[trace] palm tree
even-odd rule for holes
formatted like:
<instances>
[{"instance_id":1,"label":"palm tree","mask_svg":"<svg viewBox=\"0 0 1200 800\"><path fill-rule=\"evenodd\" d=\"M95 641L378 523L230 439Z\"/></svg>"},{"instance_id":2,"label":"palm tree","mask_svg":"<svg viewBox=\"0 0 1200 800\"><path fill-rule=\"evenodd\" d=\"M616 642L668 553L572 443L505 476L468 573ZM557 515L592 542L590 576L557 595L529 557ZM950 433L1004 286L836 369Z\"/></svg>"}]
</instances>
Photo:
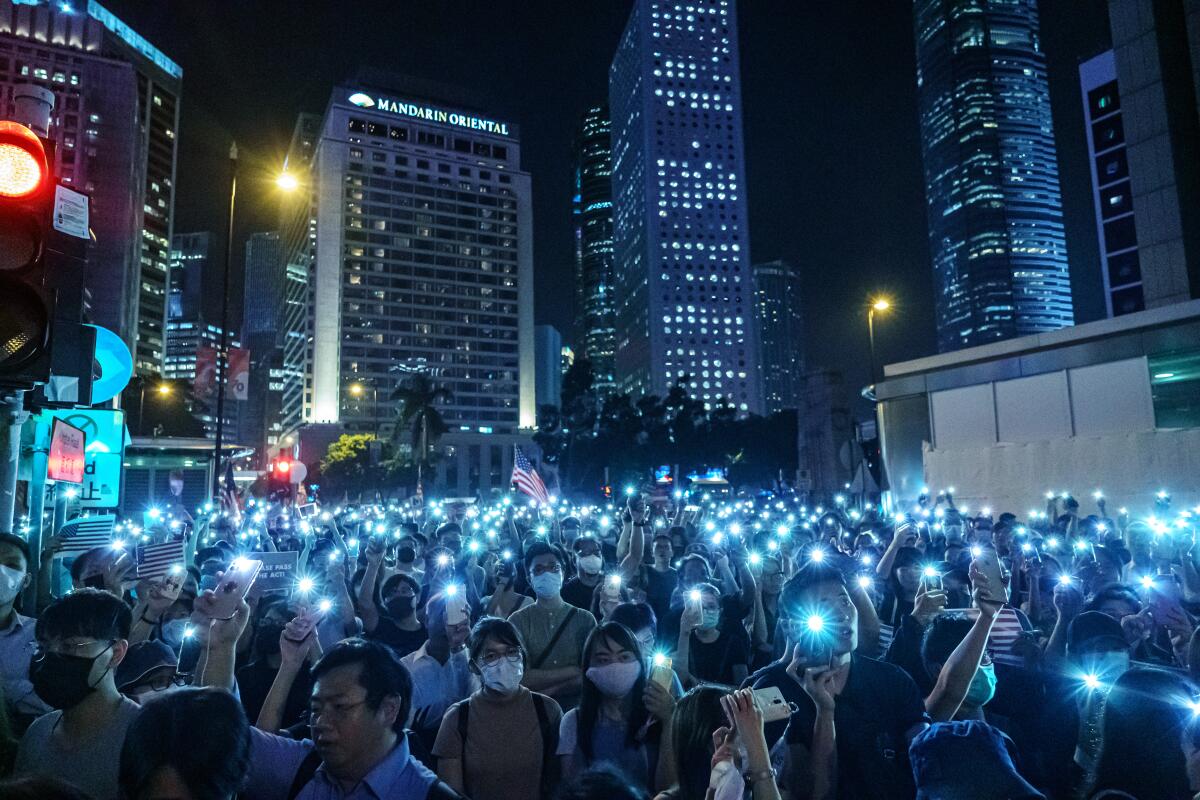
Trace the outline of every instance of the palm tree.
<instances>
[{"instance_id":1,"label":"palm tree","mask_svg":"<svg viewBox=\"0 0 1200 800\"><path fill-rule=\"evenodd\" d=\"M449 402L451 395L447 388L435 386L427 375L415 374L404 381L392 392L391 399L399 404L398 413L398 422L393 432L393 440L400 439L401 431L407 429L411 431L411 441L418 472L418 486L421 482L422 468L429 463L430 447L449 430L435 405L440 400Z\"/></svg>"}]
</instances>

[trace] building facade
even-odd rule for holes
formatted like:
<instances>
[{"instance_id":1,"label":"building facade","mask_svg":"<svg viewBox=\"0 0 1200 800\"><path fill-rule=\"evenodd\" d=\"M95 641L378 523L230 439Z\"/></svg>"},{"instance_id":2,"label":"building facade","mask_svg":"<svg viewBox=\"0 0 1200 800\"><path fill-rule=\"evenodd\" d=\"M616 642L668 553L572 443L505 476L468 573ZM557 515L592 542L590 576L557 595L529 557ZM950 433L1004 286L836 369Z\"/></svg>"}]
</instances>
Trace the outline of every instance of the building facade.
<instances>
[{"instance_id":1,"label":"building facade","mask_svg":"<svg viewBox=\"0 0 1200 800\"><path fill-rule=\"evenodd\" d=\"M914 7L919 111L930 243L933 265L938 349L942 352L1072 325L1074 319L1045 58L1040 46L1037 0L916 0Z\"/></svg>"},{"instance_id":2,"label":"building facade","mask_svg":"<svg viewBox=\"0 0 1200 800\"><path fill-rule=\"evenodd\" d=\"M181 389L185 387L188 394L187 406L192 415L203 424L206 436L211 439L215 437L218 398L216 378L217 358L221 357L223 373L228 376L228 363L220 353L221 327L201 320L167 319L167 339L168 347L162 377L179 383ZM237 400L228 383L224 399L224 437L228 442L239 429L239 413L245 402ZM231 351L241 346L235 334L231 333L227 340L227 346Z\"/></svg>"},{"instance_id":3,"label":"building facade","mask_svg":"<svg viewBox=\"0 0 1200 800\"><path fill-rule=\"evenodd\" d=\"M1111 317L1142 310L1145 306L1137 248L1137 236L1132 199L1128 160L1114 55L1111 49L1080 64L1079 72L1095 212L1107 317Z\"/></svg>"},{"instance_id":4,"label":"building facade","mask_svg":"<svg viewBox=\"0 0 1200 800\"><path fill-rule=\"evenodd\" d=\"M710 405L726 399L742 412L761 412L763 408L747 219L736 10L733 0L636 0L608 74L612 120L615 276L616 294L615 374L619 391L662 395L682 377L694 397Z\"/></svg>"},{"instance_id":5,"label":"building facade","mask_svg":"<svg viewBox=\"0 0 1200 800\"><path fill-rule=\"evenodd\" d=\"M548 405L557 407L561 406L561 393L563 373L564 351L562 334L552 325L536 325L535 330L535 395L537 408Z\"/></svg>"},{"instance_id":6,"label":"building facade","mask_svg":"<svg viewBox=\"0 0 1200 800\"><path fill-rule=\"evenodd\" d=\"M355 85L336 87L326 110L311 169L315 199L315 249L310 276L311 400L304 414L308 422L338 422L349 432L375 430L372 392L349 393L350 384L370 384L381 399L389 397L403 375L397 368L424 371L451 394L438 408L452 431L484 434L517 432L535 425L531 210L530 177L520 169L520 141L516 126L417 94L404 95L402 80L390 86Z\"/></svg>"},{"instance_id":7,"label":"building facade","mask_svg":"<svg viewBox=\"0 0 1200 800\"><path fill-rule=\"evenodd\" d=\"M198 321L209 316L204 313L206 281L211 282L211 276L219 266L211 263L214 255L212 234L208 232L178 233L173 240L168 280L168 321Z\"/></svg>"},{"instance_id":8,"label":"building facade","mask_svg":"<svg viewBox=\"0 0 1200 800\"><path fill-rule=\"evenodd\" d=\"M611 127L607 105L591 107L584 113L576 139L575 154L575 192L573 200L573 216L575 227L575 278L576 296L574 350L591 364L594 390L602 394L611 393L614 387L615 325L613 252L613 213L611 167Z\"/></svg>"},{"instance_id":9,"label":"building facade","mask_svg":"<svg viewBox=\"0 0 1200 800\"><path fill-rule=\"evenodd\" d=\"M786 409L800 408L803 404L805 365L803 313L800 277L795 266L787 261L778 260L754 265L755 304L761 351L765 410L769 414Z\"/></svg>"},{"instance_id":10,"label":"building facade","mask_svg":"<svg viewBox=\"0 0 1200 800\"><path fill-rule=\"evenodd\" d=\"M1146 309L1200 298L1200 35L1200 10L1195 2L1155 2L1151 0L1109 0L1109 16L1119 92L1120 124L1114 134L1122 141L1126 155L1133 214L1136 219L1137 262Z\"/></svg>"},{"instance_id":11,"label":"building facade","mask_svg":"<svg viewBox=\"0 0 1200 800\"><path fill-rule=\"evenodd\" d=\"M72 3L0 0L0 97L10 114L13 85L33 82L56 93L51 132L58 146L55 165L64 181L91 196L91 225L97 237L89 250L88 319L117 333L130 346L138 374L158 374L163 370L169 258L174 196L174 178L182 69L95 0L78 9Z\"/></svg>"},{"instance_id":12,"label":"building facade","mask_svg":"<svg viewBox=\"0 0 1200 800\"><path fill-rule=\"evenodd\" d=\"M281 416L283 389L283 351L279 335L284 304L285 273L279 232L252 233L245 245L244 275L246 288L243 306L242 340L249 351L250 366L246 400L240 415L239 442L255 447L257 464L266 464L265 455L278 440L281 429Z\"/></svg>"}]
</instances>

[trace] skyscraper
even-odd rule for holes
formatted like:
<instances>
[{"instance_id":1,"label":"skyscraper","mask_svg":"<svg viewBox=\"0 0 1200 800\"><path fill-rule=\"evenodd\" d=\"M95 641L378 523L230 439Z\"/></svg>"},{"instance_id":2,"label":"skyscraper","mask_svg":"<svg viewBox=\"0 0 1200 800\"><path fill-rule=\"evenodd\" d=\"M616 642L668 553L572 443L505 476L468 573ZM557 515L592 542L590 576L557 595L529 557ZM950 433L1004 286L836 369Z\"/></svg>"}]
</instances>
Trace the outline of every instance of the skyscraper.
<instances>
[{"instance_id":1,"label":"skyscraper","mask_svg":"<svg viewBox=\"0 0 1200 800\"><path fill-rule=\"evenodd\" d=\"M914 6L919 110L939 350L947 351L1073 325L1073 311L1045 59L1040 47L1037 0L916 0Z\"/></svg>"},{"instance_id":2,"label":"skyscraper","mask_svg":"<svg viewBox=\"0 0 1200 800\"><path fill-rule=\"evenodd\" d=\"M0 87L6 107L11 101L13 85L32 82L52 90L57 97L50 131L58 146L56 167L65 182L91 195L91 225L97 236L89 251L89 319L118 333L130 347L138 374L161 373L164 361L167 284L172 229L176 151L182 69L95 0L77 10L72 3L37 0L0 0Z\"/></svg>"},{"instance_id":3,"label":"skyscraper","mask_svg":"<svg viewBox=\"0 0 1200 800\"><path fill-rule=\"evenodd\" d=\"M563 340L559 331L553 325L536 325L535 330L535 393L537 406L549 405L557 407L561 405L561 393L563 374Z\"/></svg>"},{"instance_id":4,"label":"skyscraper","mask_svg":"<svg viewBox=\"0 0 1200 800\"><path fill-rule=\"evenodd\" d=\"M614 387L615 330L614 326L613 215L611 168L611 128L607 105L590 108L584 113L576 140L574 213L576 249L576 307L575 352L589 361L593 377L593 388L602 394L610 393Z\"/></svg>"},{"instance_id":5,"label":"skyscraper","mask_svg":"<svg viewBox=\"0 0 1200 800\"><path fill-rule=\"evenodd\" d=\"M1113 50L1108 50L1082 63L1079 68L1099 247L1101 272L1107 316L1111 317L1142 310L1145 305L1137 248L1137 237L1120 99Z\"/></svg>"},{"instance_id":6,"label":"skyscraper","mask_svg":"<svg viewBox=\"0 0 1200 800\"><path fill-rule=\"evenodd\" d=\"M763 408L748 232L735 1L731 0L636 0L610 69L609 94L612 121L616 307L615 370L619 391L663 394L681 378L695 397L710 405L726 399L741 411L760 412Z\"/></svg>"},{"instance_id":7,"label":"skyscraper","mask_svg":"<svg viewBox=\"0 0 1200 800\"><path fill-rule=\"evenodd\" d=\"M1109 0L1109 13L1121 113L1115 135L1123 141L1128 164L1129 186L1136 225L1137 261L1146 309L1200 298L1200 35L1200 9L1194 1Z\"/></svg>"},{"instance_id":8,"label":"skyscraper","mask_svg":"<svg viewBox=\"0 0 1200 800\"><path fill-rule=\"evenodd\" d=\"M256 455L266 454L277 441L281 428L280 414L283 388L283 353L279 333L284 300L284 267L279 233L275 232L259 232L251 235L245 244L245 294L243 306L242 340L249 351L250 367L246 401L241 405L239 442L255 447Z\"/></svg>"},{"instance_id":9,"label":"skyscraper","mask_svg":"<svg viewBox=\"0 0 1200 800\"><path fill-rule=\"evenodd\" d=\"M754 265L755 303L762 359L763 387L766 413L774 413L786 409L798 409L804 404L805 374L804 334L800 278L793 264L780 260Z\"/></svg>"},{"instance_id":10,"label":"skyscraper","mask_svg":"<svg viewBox=\"0 0 1200 800\"><path fill-rule=\"evenodd\" d=\"M384 404L405 374L397 368L423 371L450 394L437 408L450 429L445 446L474 453L469 470L485 476L476 488L503 487L506 481L490 482L492 473L503 475L519 430L535 426L532 297L532 225L530 177L520 166L520 139L516 126L449 99L454 91L384 74L364 73L358 84L335 87L326 110L310 173L315 201L315 249L311 274L311 401L304 414L309 423L338 423L349 432L375 431L379 426L377 400ZM350 391L353 384L366 386L368 391Z\"/></svg>"}]
</instances>

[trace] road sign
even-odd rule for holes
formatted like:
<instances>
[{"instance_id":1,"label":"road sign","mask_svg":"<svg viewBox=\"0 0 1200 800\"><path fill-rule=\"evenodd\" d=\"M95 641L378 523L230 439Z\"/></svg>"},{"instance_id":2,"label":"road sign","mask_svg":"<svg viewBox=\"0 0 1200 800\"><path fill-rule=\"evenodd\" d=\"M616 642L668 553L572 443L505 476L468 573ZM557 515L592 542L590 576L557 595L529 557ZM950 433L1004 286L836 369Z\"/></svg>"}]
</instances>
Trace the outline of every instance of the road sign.
<instances>
[{"instance_id":1,"label":"road sign","mask_svg":"<svg viewBox=\"0 0 1200 800\"><path fill-rule=\"evenodd\" d=\"M115 508L119 506L123 457L125 447L129 442L123 411L113 410L79 409L48 412L53 418L61 420L81 430L86 437L86 445L84 454L83 481L77 501L81 508Z\"/></svg>"},{"instance_id":2,"label":"road sign","mask_svg":"<svg viewBox=\"0 0 1200 800\"><path fill-rule=\"evenodd\" d=\"M47 465L47 478L51 480L79 484L83 483L85 464L85 435L82 430L61 419L54 419Z\"/></svg>"}]
</instances>

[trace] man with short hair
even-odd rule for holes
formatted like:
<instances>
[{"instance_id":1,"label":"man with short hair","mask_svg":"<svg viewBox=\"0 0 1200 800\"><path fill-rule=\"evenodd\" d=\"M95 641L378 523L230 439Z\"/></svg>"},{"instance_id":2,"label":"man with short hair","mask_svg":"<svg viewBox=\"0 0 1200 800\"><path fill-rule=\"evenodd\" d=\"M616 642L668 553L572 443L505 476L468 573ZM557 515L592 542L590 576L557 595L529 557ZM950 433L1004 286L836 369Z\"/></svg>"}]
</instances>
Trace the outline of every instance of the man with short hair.
<instances>
[{"instance_id":1,"label":"man with short hair","mask_svg":"<svg viewBox=\"0 0 1200 800\"><path fill-rule=\"evenodd\" d=\"M53 710L36 695L29 679L29 666L32 653L36 620L18 613L13 606L30 582L28 543L19 537L8 533L0 533L0 689L14 728L21 732L34 718Z\"/></svg>"},{"instance_id":2,"label":"man with short hair","mask_svg":"<svg viewBox=\"0 0 1200 800\"><path fill-rule=\"evenodd\" d=\"M594 616L588 611L568 604L561 597L564 564L558 550L543 541L535 541L526 551L524 560L529 582L537 597L536 602L514 612L510 620L521 636L529 656L529 665L522 682L529 690L549 695L555 699L565 711L577 705L582 688L582 656L584 643L596 624Z\"/></svg>"},{"instance_id":3,"label":"man with short hair","mask_svg":"<svg viewBox=\"0 0 1200 800\"><path fill-rule=\"evenodd\" d=\"M456 794L411 755L404 727L413 690L412 679L392 650L381 643L355 638L337 643L312 669L311 725L313 740L298 741L252 728L251 766L244 795L261 800L361 800L459 798Z\"/></svg>"},{"instance_id":4,"label":"man with short hair","mask_svg":"<svg viewBox=\"0 0 1200 800\"><path fill-rule=\"evenodd\" d=\"M470 632L470 617L464 591L446 591L433 595L426 604L426 629L429 637L417 650L404 656L401 661L412 677L413 684L408 725L432 746L443 716L449 707L470 695L478 687L470 668L465 645Z\"/></svg>"},{"instance_id":5,"label":"man with short hair","mask_svg":"<svg viewBox=\"0 0 1200 800\"><path fill-rule=\"evenodd\" d=\"M16 776L36 775L63 778L98 800L109 800L118 796L118 764L125 733L140 707L121 694L115 685L115 671L126 654L132 615L128 606L112 593L84 587L50 604L36 624L37 649L30 663L30 680L39 697L57 709L36 719L19 743L14 772Z\"/></svg>"}]
</instances>

